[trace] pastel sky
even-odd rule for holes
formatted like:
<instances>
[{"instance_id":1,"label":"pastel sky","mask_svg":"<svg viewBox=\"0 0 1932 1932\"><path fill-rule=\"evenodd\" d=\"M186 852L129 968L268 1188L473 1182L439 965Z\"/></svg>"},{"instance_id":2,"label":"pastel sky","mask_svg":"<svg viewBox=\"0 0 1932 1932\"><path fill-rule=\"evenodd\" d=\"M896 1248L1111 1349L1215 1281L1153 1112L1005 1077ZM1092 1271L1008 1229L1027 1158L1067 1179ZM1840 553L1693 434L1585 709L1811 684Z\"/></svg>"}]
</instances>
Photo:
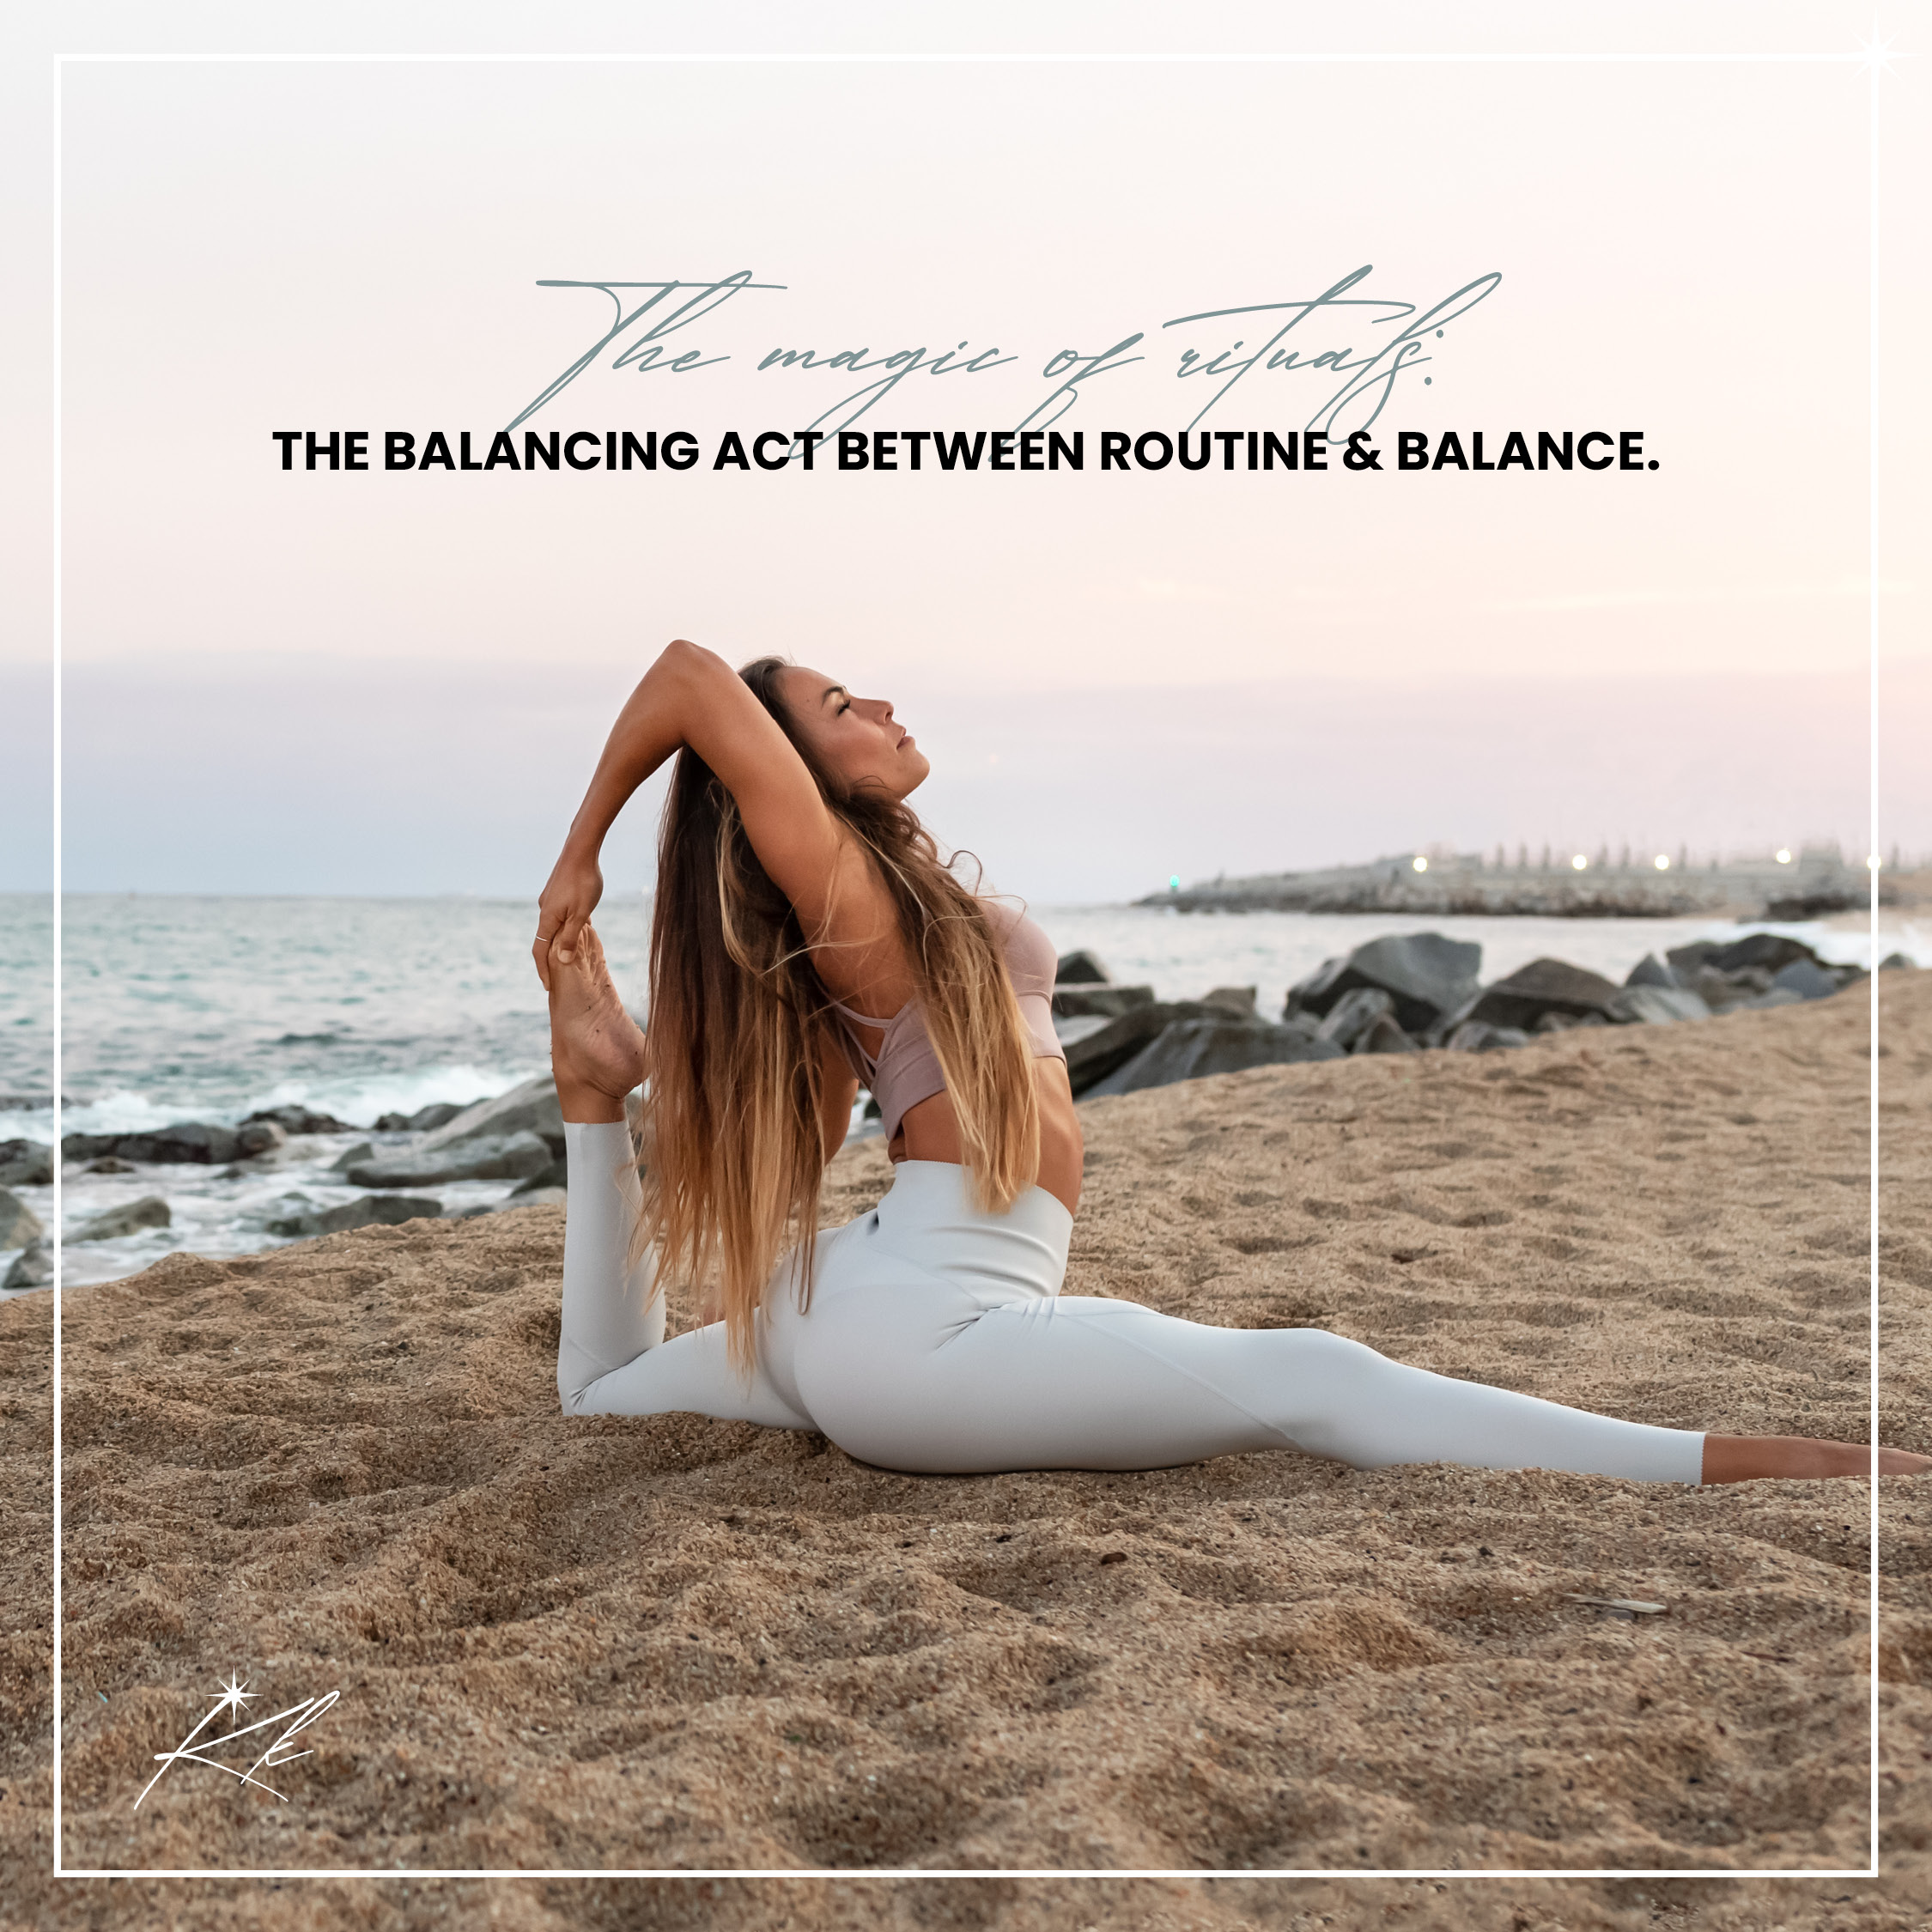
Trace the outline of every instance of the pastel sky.
<instances>
[{"instance_id":1,"label":"pastel sky","mask_svg":"<svg viewBox=\"0 0 1932 1932\"><path fill-rule=\"evenodd\" d=\"M928 794L941 836L981 848L1015 888L1062 898L1119 896L1196 872L1347 860L1425 841L1865 840L1869 540L1868 77L1856 66L1795 63L1544 64L1461 63L112 63L69 66L63 96L64 592L70 884L78 889L506 890L532 888L617 701L665 639L690 635L737 660L774 648L885 696L947 759ZM1418 314L1472 287L1489 290L1340 427L1459 434L1638 429L1656 471L1350 473L1100 472L1102 430L1303 429L1325 422L1345 375L1255 368L1219 401L1178 365L1272 335L1279 313L1165 325L1197 312L1309 300L1363 268L1354 308L1302 321L1283 345L1364 361ZM1928 294L1923 62L1884 81L1886 420L1879 497L1889 835L1932 848L1932 791L1909 749L1931 721L1924 486L1908 459L1926 395L1906 326ZM611 368L609 349L526 427L693 432L705 455L685 474L282 472L271 429L471 430L479 453L604 331L608 299L541 278L708 281L744 271L756 283L671 339L709 364L685 373ZM1091 378L1054 428L1086 432L1084 473L883 475L714 471L720 434L804 428L877 375L756 366L774 349L982 355L987 373L913 374L861 419L867 428L1007 429L1048 405L1057 350L1091 356L1139 331L1132 363ZM1801 45L1850 51L1871 25L1864 9L1814 7ZM160 787L180 805L163 837L140 809ZM1663 21L1625 41L1680 48Z\"/></svg>"}]
</instances>

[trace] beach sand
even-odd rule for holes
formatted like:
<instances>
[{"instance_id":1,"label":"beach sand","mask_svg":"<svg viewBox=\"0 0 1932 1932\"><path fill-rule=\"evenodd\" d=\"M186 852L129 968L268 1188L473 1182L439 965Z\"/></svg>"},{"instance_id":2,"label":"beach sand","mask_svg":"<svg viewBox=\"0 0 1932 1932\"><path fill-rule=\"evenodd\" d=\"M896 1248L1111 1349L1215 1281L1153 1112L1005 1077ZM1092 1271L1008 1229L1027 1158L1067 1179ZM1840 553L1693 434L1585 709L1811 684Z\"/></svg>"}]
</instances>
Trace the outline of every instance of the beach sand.
<instances>
[{"instance_id":1,"label":"beach sand","mask_svg":"<svg viewBox=\"0 0 1932 1932\"><path fill-rule=\"evenodd\" d=\"M1283 1452L1147 1473L912 1477L859 1466L820 1437L698 1419L564 1418L554 1389L562 1210L540 1206L469 1222L370 1229L234 1262L185 1256L65 1297L65 1851L73 1866L1037 1869L1862 1868L1867 1854L1866 1488L1855 1479L1685 1488L1555 1473L1412 1467L1367 1473ZM1574 1030L1507 1054L1386 1056L1269 1069L1084 1104L1090 1165L1066 1285L1234 1327L1319 1323L1423 1366L1670 1426L1862 1438L1867 1431L1868 1002L1855 996L1682 1027ZM348 1924L923 1926L1909 1926L1932 1911L1932 1479L1888 1479L1882 1764L1888 1876L1873 1880L671 1880L52 1882L48 1863L49 1297L0 1307L9 1528L0 1851L28 1923ZM1886 1441L1932 1452L1924 1375L1932 1255L1932 975L1886 975L1882 1108L1888 1151ZM190 1764L132 1801L232 1671L263 1696L248 1719L337 1691L265 1793ZM888 1172L877 1141L841 1155L826 1191L829 1224L868 1208ZM1663 1615L1620 1616L1575 1595L1662 1602Z\"/></svg>"}]
</instances>

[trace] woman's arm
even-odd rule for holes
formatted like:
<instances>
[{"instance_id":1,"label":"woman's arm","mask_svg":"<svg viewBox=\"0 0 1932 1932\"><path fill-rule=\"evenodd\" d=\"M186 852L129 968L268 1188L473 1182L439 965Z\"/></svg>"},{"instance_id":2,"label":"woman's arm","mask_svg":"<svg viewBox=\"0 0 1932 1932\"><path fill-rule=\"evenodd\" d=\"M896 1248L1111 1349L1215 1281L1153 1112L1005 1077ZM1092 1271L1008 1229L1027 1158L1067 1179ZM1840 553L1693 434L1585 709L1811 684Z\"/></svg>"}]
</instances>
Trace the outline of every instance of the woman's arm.
<instances>
[{"instance_id":1,"label":"woman's arm","mask_svg":"<svg viewBox=\"0 0 1932 1932\"><path fill-rule=\"evenodd\" d=\"M551 943L561 963L572 959L577 934L601 897L603 881L598 860L603 841L628 799L681 746L690 745L732 793L758 860L792 903L810 938L843 938L828 927L856 923L868 938L887 907L882 890L848 846L802 760L762 705L721 658L686 640L676 640L654 661L619 713L539 903L538 936L532 951L546 989Z\"/></svg>"}]
</instances>

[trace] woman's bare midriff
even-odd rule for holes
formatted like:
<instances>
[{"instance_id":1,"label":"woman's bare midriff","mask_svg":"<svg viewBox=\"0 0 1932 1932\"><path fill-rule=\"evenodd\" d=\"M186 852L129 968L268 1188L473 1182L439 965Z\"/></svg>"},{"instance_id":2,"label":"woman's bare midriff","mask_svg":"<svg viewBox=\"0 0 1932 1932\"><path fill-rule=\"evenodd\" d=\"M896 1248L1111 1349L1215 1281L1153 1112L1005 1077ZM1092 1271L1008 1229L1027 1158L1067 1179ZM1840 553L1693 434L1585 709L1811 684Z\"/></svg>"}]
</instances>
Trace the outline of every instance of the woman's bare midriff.
<instances>
[{"instance_id":1,"label":"woman's bare midriff","mask_svg":"<svg viewBox=\"0 0 1932 1932\"><path fill-rule=\"evenodd\" d=\"M1076 1214L1080 1194L1084 1157L1084 1140L1064 1060L1042 1056L1033 1062L1041 1124L1041 1157L1036 1184ZM888 1149L888 1157L962 1163L962 1151L950 1097L940 1092L908 1109Z\"/></svg>"}]
</instances>

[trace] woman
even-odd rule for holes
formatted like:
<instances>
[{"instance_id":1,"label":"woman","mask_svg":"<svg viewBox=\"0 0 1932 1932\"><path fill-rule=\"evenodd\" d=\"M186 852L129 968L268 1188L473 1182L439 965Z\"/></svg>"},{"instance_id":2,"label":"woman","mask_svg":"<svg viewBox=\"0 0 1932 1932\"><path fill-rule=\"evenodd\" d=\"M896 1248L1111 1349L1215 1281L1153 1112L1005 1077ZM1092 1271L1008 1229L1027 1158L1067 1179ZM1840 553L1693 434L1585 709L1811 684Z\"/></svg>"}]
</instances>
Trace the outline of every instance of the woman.
<instances>
[{"instance_id":1,"label":"woman","mask_svg":"<svg viewBox=\"0 0 1932 1932\"><path fill-rule=\"evenodd\" d=\"M909 1472L1155 1468L1259 1449L1296 1449L1365 1468L1433 1461L1692 1482L1867 1473L1868 1449L1799 1437L1735 1437L1627 1422L1399 1364L1363 1345L1319 1329L1230 1330L1174 1319L1129 1302L1059 1295L1081 1182L1083 1137L1049 1010L1055 953L1036 926L959 884L905 802L930 767L886 702L855 698L835 679L767 657L735 673L715 654L680 639L653 663L620 714L541 901L533 956L549 996L569 1177L558 1384L569 1413L684 1412L823 1432L857 1460ZM660 831L647 1035L628 1018L588 920L601 894L600 843L635 788L675 753L677 761ZM862 1073L881 1106L895 1179L873 1212L815 1237L822 1171L842 1142ZM716 1279L715 1320L666 1342L658 1270ZM643 1084L643 1141L634 1155L624 1098ZM1883 1450L1881 1472L1917 1473L1932 1459Z\"/></svg>"}]
</instances>

